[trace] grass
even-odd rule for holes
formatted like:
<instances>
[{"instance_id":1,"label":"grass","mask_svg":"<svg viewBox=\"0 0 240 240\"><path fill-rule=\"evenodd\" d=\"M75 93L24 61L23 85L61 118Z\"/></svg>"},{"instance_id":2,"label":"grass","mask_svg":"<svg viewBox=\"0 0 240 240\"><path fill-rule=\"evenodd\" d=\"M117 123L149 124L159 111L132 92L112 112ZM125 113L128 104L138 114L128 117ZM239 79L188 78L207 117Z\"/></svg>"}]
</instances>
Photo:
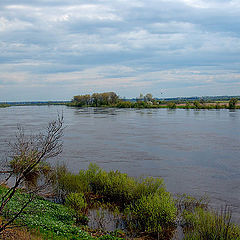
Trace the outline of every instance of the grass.
<instances>
[{"instance_id":1,"label":"grass","mask_svg":"<svg viewBox=\"0 0 240 240\"><path fill-rule=\"evenodd\" d=\"M223 209L219 211L206 210L201 208L196 208L194 212L184 212L184 218L188 227L187 227L184 240L240 240L240 230L239 226L235 225L236 224L231 223L231 214L227 208Z\"/></svg>"},{"instance_id":2,"label":"grass","mask_svg":"<svg viewBox=\"0 0 240 240\"><path fill-rule=\"evenodd\" d=\"M208 207L209 202L205 195L199 199L184 194L177 197L176 201L178 206L179 211L179 215L182 219L181 223L183 227L185 235L183 240L240 240L240 226L236 225L231 222L231 212L229 207L222 208L219 210L214 210Z\"/></svg>"},{"instance_id":3,"label":"grass","mask_svg":"<svg viewBox=\"0 0 240 240\"><path fill-rule=\"evenodd\" d=\"M79 227L75 225L75 215L74 211L67 207L61 204L57 204L46 200L40 197L36 197L28 206L25 210L21 216L14 224L22 225L24 222L24 226L31 230L35 230L40 233L43 239L51 239L55 240L70 239L78 239L89 240L95 239L88 234ZM20 190L18 190L13 199L9 203L5 209L3 215L5 219L9 218L15 214L21 207L23 202L27 201L29 197L28 195ZM0 186L0 196L6 191L6 187ZM111 239L120 239L116 237Z\"/></svg>"}]
</instances>

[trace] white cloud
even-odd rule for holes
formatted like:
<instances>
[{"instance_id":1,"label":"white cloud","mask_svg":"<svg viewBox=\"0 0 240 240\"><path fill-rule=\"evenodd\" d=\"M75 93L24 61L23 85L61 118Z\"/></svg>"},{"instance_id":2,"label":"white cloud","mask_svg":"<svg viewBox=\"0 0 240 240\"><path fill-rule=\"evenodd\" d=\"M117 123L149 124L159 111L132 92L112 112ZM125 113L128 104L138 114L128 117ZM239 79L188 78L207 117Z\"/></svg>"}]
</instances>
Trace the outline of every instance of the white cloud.
<instances>
[{"instance_id":1,"label":"white cloud","mask_svg":"<svg viewBox=\"0 0 240 240\"><path fill-rule=\"evenodd\" d=\"M32 23L27 22L16 19L11 20L11 21L3 17L0 17L0 32L3 31L9 31L22 30L33 27Z\"/></svg>"},{"instance_id":2,"label":"white cloud","mask_svg":"<svg viewBox=\"0 0 240 240\"><path fill-rule=\"evenodd\" d=\"M7 97L11 85L12 89L18 88L23 90L25 86L46 88L46 91L42 91L46 98L51 98L51 94L48 90L49 86L57 85L55 96L61 97L63 93L62 85L68 91L69 99L78 87L86 91L88 86L92 90L111 88L122 93L132 91L134 96L145 88L150 92L161 87L167 89L181 89L181 95L191 93L187 89L205 88L206 96L210 85L220 89L228 80L229 84L225 94L231 94L236 91L236 86L239 75L236 71L239 67L240 59L240 40L239 21L240 8L239 1L211 0L135 0L131 1L123 0L112 1L108 0L77 2L73 0L46 1L42 0L31 1L27 0L19 1L13 0L10 4L6 1L0 3L0 83L2 87L0 93ZM176 92L169 90L169 94L176 94ZM210 72L208 66L212 66ZM218 69L222 69L223 73Z\"/></svg>"}]
</instances>

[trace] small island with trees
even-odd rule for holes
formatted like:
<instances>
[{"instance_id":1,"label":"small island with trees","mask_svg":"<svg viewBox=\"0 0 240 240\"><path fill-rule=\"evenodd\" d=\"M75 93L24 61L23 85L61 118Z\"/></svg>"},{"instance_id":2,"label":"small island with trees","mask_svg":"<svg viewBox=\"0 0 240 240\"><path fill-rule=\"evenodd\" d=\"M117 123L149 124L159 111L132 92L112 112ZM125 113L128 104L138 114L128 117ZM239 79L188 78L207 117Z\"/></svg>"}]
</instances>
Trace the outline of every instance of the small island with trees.
<instances>
[{"instance_id":1,"label":"small island with trees","mask_svg":"<svg viewBox=\"0 0 240 240\"><path fill-rule=\"evenodd\" d=\"M67 106L78 107L104 107L127 108L165 108L174 109L178 108L183 109L240 109L240 105L237 104L240 97L232 97L227 100L223 97L225 100L223 101L214 99L213 101L211 97L195 98L186 98L168 99L162 100L164 99L153 98L153 94L149 93L144 96L143 94L139 94L141 95L135 99L122 99L114 92L106 92L102 93L93 93L92 95L88 94L84 95L78 95L73 97L72 101L66 104Z\"/></svg>"}]
</instances>

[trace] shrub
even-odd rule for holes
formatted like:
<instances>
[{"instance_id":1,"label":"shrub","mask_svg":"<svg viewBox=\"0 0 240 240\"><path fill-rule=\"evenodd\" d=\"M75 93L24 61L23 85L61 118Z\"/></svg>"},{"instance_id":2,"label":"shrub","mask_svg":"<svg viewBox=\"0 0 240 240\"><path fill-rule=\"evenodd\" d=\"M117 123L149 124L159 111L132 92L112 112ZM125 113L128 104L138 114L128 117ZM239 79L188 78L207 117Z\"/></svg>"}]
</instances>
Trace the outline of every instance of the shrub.
<instances>
[{"instance_id":1,"label":"shrub","mask_svg":"<svg viewBox=\"0 0 240 240\"><path fill-rule=\"evenodd\" d=\"M202 107L199 101L195 100L193 103L193 104L196 110L197 109L201 109Z\"/></svg>"},{"instance_id":2,"label":"shrub","mask_svg":"<svg viewBox=\"0 0 240 240\"><path fill-rule=\"evenodd\" d=\"M108 174L107 172L100 169L91 180L90 183L92 191L95 193L102 195L105 200L108 201L112 202L119 203L123 206L128 203L132 201L134 197L134 193L135 185L136 184L135 179L128 176L126 175L128 174L123 174L118 171L110 171Z\"/></svg>"},{"instance_id":3,"label":"shrub","mask_svg":"<svg viewBox=\"0 0 240 240\"><path fill-rule=\"evenodd\" d=\"M70 173L65 165L60 165L56 167L55 168L52 175L52 179L54 191L56 197L59 202L64 202L67 195L71 193L79 193L86 192L90 191L88 180L86 179L85 175L81 174L74 174Z\"/></svg>"},{"instance_id":4,"label":"shrub","mask_svg":"<svg viewBox=\"0 0 240 240\"><path fill-rule=\"evenodd\" d=\"M170 194L166 192L162 193L156 193L148 195L149 196L144 196L137 201L128 208L126 212L130 212L129 219L129 224L131 228L146 232L152 232L156 233L158 232L162 232L164 228L174 223L176 216L176 208L173 200Z\"/></svg>"},{"instance_id":5,"label":"shrub","mask_svg":"<svg viewBox=\"0 0 240 240\"><path fill-rule=\"evenodd\" d=\"M71 193L67 196L66 201L66 205L73 209L75 211L76 215L76 222L85 225L88 223L88 219L86 215L85 216L86 212L87 204L85 200L84 195L83 193Z\"/></svg>"},{"instance_id":6,"label":"shrub","mask_svg":"<svg viewBox=\"0 0 240 240\"><path fill-rule=\"evenodd\" d=\"M86 195L91 192L94 194L100 195L105 201L115 203L123 207L140 198L149 194L153 194L158 191L165 191L165 187L162 179L150 177L146 178L142 178L136 179L118 171L113 171L107 172L100 168L94 164L90 164L87 170L82 170L76 175L69 173L65 167L61 166L55 169L55 180L57 187L54 187L66 197L69 193L83 193Z\"/></svg>"},{"instance_id":7,"label":"shrub","mask_svg":"<svg viewBox=\"0 0 240 240\"><path fill-rule=\"evenodd\" d=\"M176 103L172 102L168 102L167 105L168 108L171 109L176 109Z\"/></svg>"},{"instance_id":8,"label":"shrub","mask_svg":"<svg viewBox=\"0 0 240 240\"><path fill-rule=\"evenodd\" d=\"M159 192L164 192L166 191L163 179L159 178L148 177L146 178L142 178L138 179L135 190L135 199L138 199L142 197L143 196L147 196L151 194L155 194L156 192L161 193Z\"/></svg>"},{"instance_id":9,"label":"shrub","mask_svg":"<svg viewBox=\"0 0 240 240\"><path fill-rule=\"evenodd\" d=\"M82 193L71 193L67 196L66 201L66 205L70 207L76 211L81 213L84 212L87 206L87 205L84 198L84 194Z\"/></svg>"},{"instance_id":10,"label":"shrub","mask_svg":"<svg viewBox=\"0 0 240 240\"><path fill-rule=\"evenodd\" d=\"M229 101L229 109L235 109L236 108L236 104L238 101L238 99L236 98L231 98Z\"/></svg>"},{"instance_id":11,"label":"shrub","mask_svg":"<svg viewBox=\"0 0 240 240\"><path fill-rule=\"evenodd\" d=\"M216 240L214 239L221 240L240 240L240 228L230 222L231 218L231 215L228 209L221 210L220 212L216 212L207 210L200 208L196 208L194 212L186 211L183 216L188 226L185 236L184 240Z\"/></svg>"},{"instance_id":12,"label":"shrub","mask_svg":"<svg viewBox=\"0 0 240 240\"><path fill-rule=\"evenodd\" d=\"M188 101L185 105L186 110L187 109L190 109L191 107L190 103Z\"/></svg>"},{"instance_id":13,"label":"shrub","mask_svg":"<svg viewBox=\"0 0 240 240\"><path fill-rule=\"evenodd\" d=\"M116 106L116 107L121 108L129 108L133 107L133 103L129 101L119 101Z\"/></svg>"},{"instance_id":14,"label":"shrub","mask_svg":"<svg viewBox=\"0 0 240 240\"><path fill-rule=\"evenodd\" d=\"M215 109L221 109L221 105L217 102L215 105Z\"/></svg>"},{"instance_id":15,"label":"shrub","mask_svg":"<svg viewBox=\"0 0 240 240\"><path fill-rule=\"evenodd\" d=\"M123 207L140 198L144 195L146 196L150 194L153 194L161 189L165 192L165 187L162 179L158 178L151 178L153 177L146 178L136 179L118 171L113 171L107 172L99 168L95 165L90 165L88 170L84 172L84 171L79 172L81 175L85 175L85 179L87 179L91 187L92 192L100 195L106 200L117 204Z\"/></svg>"},{"instance_id":16,"label":"shrub","mask_svg":"<svg viewBox=\"0 0 240 240\"><path fill-rule=\"evenodd\" d=\"M159 232L161 231L174 222L176 215L176 208L170 194L166 190L162 179L150 177L146 178L134 178L118 171L113 171L107 172L100 168L94 164L90 164L88 170L82 170L76 175L66 173L60 182L62 190L68 188L69 193L72 192L66 199L66 203L78 212L81 217L85 207L86 209L84 194L90 207L94 200L102 200L103 203L115 204L120 207L120 210L127 209L129 221L130 225L134 226L135 230L150 232Z\"/></svg>"}]
</instances>

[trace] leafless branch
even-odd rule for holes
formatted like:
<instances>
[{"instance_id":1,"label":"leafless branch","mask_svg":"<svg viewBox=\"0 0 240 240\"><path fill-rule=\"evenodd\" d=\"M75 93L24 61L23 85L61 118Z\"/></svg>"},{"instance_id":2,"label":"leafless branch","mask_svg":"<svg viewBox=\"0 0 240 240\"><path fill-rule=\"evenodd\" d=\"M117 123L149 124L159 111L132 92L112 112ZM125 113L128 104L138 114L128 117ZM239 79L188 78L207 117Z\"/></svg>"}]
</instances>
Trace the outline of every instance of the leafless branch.
<instances>
[{"instance_id":1,"label":"leafless branch","mask_svg":"<svg viewBox=\"0 0 240 240\"><path fill-rule=\"evenodd\" d=\"M42 171L41 168L43 163L45 163L47 159L55 157L61 153L63 144L62 140L63 132L63 115L58 115L57 119L49 123L45 131L37 134L26 135L22 126L18 126L16 136L16 140L12 143L8 143L11 151L10 160L7 165L5 171L1 171L0 174L9 174L4 182L7 182L14 174L15 180L13 186L8 189L5 194L1 195L0 208L0 215L2 214L4 209L6 205L12 198L16 192L17 188L18 188L29 178L34 174L37 175L41 175ZM6 223L0 225L0 233L19 216L30 202L32 198L30 198L28 202L24 204L20 211L11 219ZM48 179L45 183L40 186L36 185L34 189L31 189L30 193L36 193L40 191L46 187L49 183Z\"/></svg>"}]
</instances>

